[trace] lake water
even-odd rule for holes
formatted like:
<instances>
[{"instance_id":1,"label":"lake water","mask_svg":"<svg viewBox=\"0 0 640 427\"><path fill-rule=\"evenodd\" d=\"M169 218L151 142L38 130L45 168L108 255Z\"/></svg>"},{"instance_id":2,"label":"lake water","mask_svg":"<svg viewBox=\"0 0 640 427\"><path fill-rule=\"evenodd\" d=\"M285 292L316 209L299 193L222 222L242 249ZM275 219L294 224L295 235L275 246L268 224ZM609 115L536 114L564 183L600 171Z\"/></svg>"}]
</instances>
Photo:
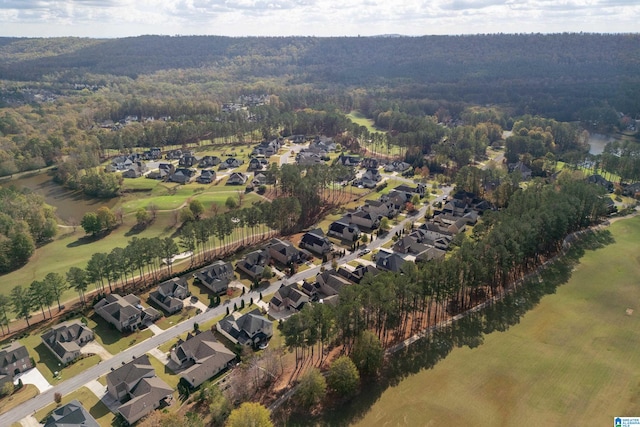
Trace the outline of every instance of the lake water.
<instances>
[{"instance_id":1,"label":"lake water","mask_svg":"<svg viewBox=\"0 0 640 427\"><path fill-rule=\"evenodd\" d=\"M614 140L614 138L610 136L599 134L591 134L589 138L588 142L590 146L589 153L595 155L602 154L607 143L608 143Z\"/></svg>"},{"instance_id":2,"label":"lake water","mask_svg":"<svg viewBox=\"0 0 640 427\"><path fill-rule=\"evenodd\" d=\"M79 222L86 213L95 211L102 206L106 206L112 209L116 204L119 198L105 199L97 199L87 198L79 192L73 192L53 182L51 174L45 173L38 173L40 174L28 175L12 180L5 179L0 181L0 185L5 187L13 185L19 188L25 187L43 196L46 203L56 208L56 213L60 220L67 222L72 218Z\"/></svg>"}]
</instances>

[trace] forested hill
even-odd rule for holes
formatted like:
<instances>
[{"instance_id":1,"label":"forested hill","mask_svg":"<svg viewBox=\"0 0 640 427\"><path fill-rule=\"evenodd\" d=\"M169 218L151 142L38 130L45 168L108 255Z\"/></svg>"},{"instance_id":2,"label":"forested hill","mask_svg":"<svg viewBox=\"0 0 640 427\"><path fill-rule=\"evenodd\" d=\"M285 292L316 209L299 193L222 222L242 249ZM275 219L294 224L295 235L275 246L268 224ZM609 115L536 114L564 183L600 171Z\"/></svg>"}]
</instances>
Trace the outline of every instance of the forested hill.
<instances>
[{"instance_id":1,"label":"forested hill","mask_svg":"<svg viewBox=\"0 0 640 427\"><path fill-rule=\"evenodd\" d=\"M0 78L10 80L40 80L73 82L86 75L114 75L134 77L168 69L206 69L224 80L284 79L285 83L337 84L362 86L391 85L411 93L435 99L456 99L485 103L519 102L533 91L537 102L549 103L544 96L573 98L606 99L622 111L637 112L640 87L640 34L542 34L515 35L497 34L466 36L383 37L334 38L296 37L266 38L261 37L235 38L216 36L194 36L186 37L152 36L104 40L75 38L47 39L0 39Z\"/></svg>"}]
</instances>

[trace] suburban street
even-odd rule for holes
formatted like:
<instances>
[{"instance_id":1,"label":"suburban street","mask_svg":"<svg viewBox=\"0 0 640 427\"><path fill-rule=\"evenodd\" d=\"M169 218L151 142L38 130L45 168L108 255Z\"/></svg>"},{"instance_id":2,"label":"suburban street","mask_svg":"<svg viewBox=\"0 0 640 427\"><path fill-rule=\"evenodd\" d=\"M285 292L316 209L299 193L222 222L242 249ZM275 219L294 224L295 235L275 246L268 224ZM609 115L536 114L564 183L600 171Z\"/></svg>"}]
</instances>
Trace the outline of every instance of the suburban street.
<instances>
[{"instance_id":1,"label":"suburban street","mask_svg":"<svg viewBox=\"0 0 640 427\"><path fill-rule=\"evenodd\" d=\"M186 332L193 330L194 323L201 324L226 313L226 308L236 303L240 307L240 301L244 299L247 304L251 298L255 301L259 300L261 294L266 295L276 292L283 283L293 283L316 276L320 272L322 267L327 269L331 268L331 261L322 265L316 266L275 282L266 288L249 291L244 295L232 299L230 303L211 308L148 339L114 356L110 360L105 360L70 379L61 381L48 390L0 416L0 426L8 426L32 414L43 407L54 402L54 393L61 393L63 396L76 390L104 375L130 361L135 357L140 356ZM408 223L422 218L431 204L441 201L451 191L453 187L445 187L442 194L430 203L426 204L415 214L401 221L382 237L378 238L366 245L371 251L378 249L387 242ZM338 260L338 264L342 265L358 258L359 250L346 255Z\"/></svg>"}]
</instances>

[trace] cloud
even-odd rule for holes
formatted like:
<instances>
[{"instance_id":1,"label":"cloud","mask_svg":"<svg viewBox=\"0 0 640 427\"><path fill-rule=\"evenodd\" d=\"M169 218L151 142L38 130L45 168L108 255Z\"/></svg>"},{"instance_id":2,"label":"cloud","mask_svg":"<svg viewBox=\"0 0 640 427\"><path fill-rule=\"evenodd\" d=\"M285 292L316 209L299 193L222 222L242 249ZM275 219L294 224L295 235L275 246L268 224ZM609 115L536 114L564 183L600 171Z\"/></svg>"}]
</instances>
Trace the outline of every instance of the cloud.
<instances>
[{"instance_id":1,"label":"cloud","mask_svg":"<svg viewBox=\"0 0 640 427\"><path fill-rule=\"evenodd\" d=\"M501 32L551 32L574 31L613 32L637 32L637 20L640 10L637 0L470 0L260 0L0 0L0 36L39 36L68 35L102 37L114 37L144 34L171 34L266 35L370 35L392 33L411 35L434 34L459 34Z\"/></svg>"}]
</instances>

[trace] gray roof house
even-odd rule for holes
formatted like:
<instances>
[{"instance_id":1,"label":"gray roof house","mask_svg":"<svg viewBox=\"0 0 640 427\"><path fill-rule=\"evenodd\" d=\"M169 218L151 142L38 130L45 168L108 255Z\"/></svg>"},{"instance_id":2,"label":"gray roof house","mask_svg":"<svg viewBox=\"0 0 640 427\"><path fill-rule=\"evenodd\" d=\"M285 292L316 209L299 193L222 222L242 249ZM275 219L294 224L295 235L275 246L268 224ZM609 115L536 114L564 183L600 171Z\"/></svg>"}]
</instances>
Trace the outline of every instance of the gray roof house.
<instances>
[{"instance_id":1,"label":"gray roof house","mask_svg":"<svg viewBox=\"0 0 640 427\"><path fill-rule=\"evenodd\" d=\"M216 172L212 170L202 170L200 174L196 179L196 182L203 184L210 184L216 180Z\"/></svg>"},{"instance_id":2,"label":"gray roof house","mask_svg":"<svg viewBox=\"0 0 640 427\"><path fill-rule=\"evenodd\" d=\"M171 360L177 364L183 370L179 375L193 387L197 387L209 379L228 367L230 363L236 358L235 354L221 343L217 341L211 330L197 332L194 336L190 332L184 341L180 339L177 344L171 351L170 356Z\"/></svg>"},{"instance_id":3,"label":"gray roof house","mask_svg":"<svg viewBox=\"0 0 640 427\"><path fill-rule=\"evenodd\" d=\"M46 347L50 350L61 363L65 365L72 362L80 356L80 348L88 342L94 340L94 335L93 331L76 319L66 322L61 323L55 326L50 330L41 335L41 338Z\"/></svg>"},{"instance_id":4,"label":"gray roof house","mask_svg":"<svg viewBox=\"0 0 640 427\"><path fill-rule=\"evenodd\" d=\"M140 300L137 296L130 294L123 297L117 294L113 293L107 295L95 304L94 308L95 312L108 322L114 325L120 331L132 331L137 329L144 323L154 321L160 317L160 313L151 307L147 308L143 308L140 304Z\"/></svg>"},{"instance_id":5,"label":"gray roof house","mask_svg":"<svg viewBox=\"0 0 640 427\"><path fill-rule=\"evenodd\" d=\"M360 236L361 232L357 225L350 223L348 218L344 218L330 224L328 231L328 236L336 237L344 241L353 242L357 240Z\"/></svg>"},{"instance_id":6,"label":"gray roof house","mask_svg":"<svg viewBox=\"0 0 640 427\"><path fill-rule=\"evenodd\" d=\"M406 261L401 257L395 253L381 250L376 254L376 267L383 270L395 272L401 272L401 267Z\"/></svg>"},{"instance_id":7,"label":"gray roof house","mask_svg":"<svg viewBox=\"0 0 640 427\"><path fill-rule=\"evenodd\" d=\"M247 181L248 178L246 174L238 172L233 172L229 177L227 180L226 185L244 185Z\"/></svg>"},{"instance_id":8,"label":"gray roof house","mask_svg":"<svg viewBox=\"0 0 640 427\"><path fill-rule=\"evenodd\" d=\"M221 163L220 157L207 155L208 156L205 156L200 160L199 167L202 168L212 167L217 165Z\"/></svg>"},{"instance_id":9,"label":"gray roof house","mask_svg":"<svg viewBox=\"0 0 640 427\"><path fill-rule=\"evenodd\" d=\"M268 265L270 258L268 250L263 249L261 250L257 250L249 253L243 258L236 263L236 268L248 275L251 279L255 280L261 277L264 271L264 267Z\"/></svg>"},{"instance_id":10,"label":"gray roof house","mask_svg":"<svg viewBox=\"0 0 640 427\"><path fill-rule=\"evenodd\" d=\"M181 184L186 184L190 182L194 179L196 174L196 170L192 169L184 168L178 168L168 177L169 181L174 182Z\"/></svg>"},{"instance_id":11,"label":"gray roof house","mask_svg":"<svg viewBox=\"0 0 640 427\"><path fill-rule=\"evenodd\" d=\"M273 325L271 321L262 315L259 309L256 309L243 315L237 312L232 313L216 324L216 329L227 338L234 343L242 345L250 345L255 346L265 344L273 335Z\"/></svg>"},{"instance_id":12,"label":"gray roof house","mask_svg":"<svg viewBox=\"0 0 640 427\"><path fill-rule=\"evenodd\" d=\"M74 400L63 406L56 408L45 422L44 427L101 427L95 419L82 405L78 400Z\"/></svg>"},{"instance_id":13,"label":"gray roof house","mask_svg":"<svg viewBox=\"0 0 640 427\"><path fill-rule=\"evenodd\" d=\"M217 294L221 294L227 291L229 283L235 278L232 263L219 260L195 272L194 276L197 282L201 284Z\"/></svg>"},{"instance_id":14,"label":"gray roof house","mask_svg":"<svg viewBox=\"0 0 640 427\"><path fill-rule=\"evenodd\" d=\"M304 234L302 238L300 243L300 247L321 255L325 254L331 251L333 246L329 239L325 236L323 231L319 227Z\"/></svg>"},{"instance_id":15,"label":"gray roof house","mask_svg":"<svg viewBox=\"0 0 640 427\"><path fill-rule=\"evenodd\" d=\"M149 293L149 300L155 303L168 313L173 314L183 309L183 300L189 296L190 294L187 280L183 277L179 277L170 279L158 285L158 289Z\"/></svg>"},{"instance_id":16,"label":"gray roof house","mask_svg":"<svg viewBox=\"0 0 640 427\"><path fill-rule=\"evenodd\" d=\"M385 217L391 219L395 217L399 212L394 203L390 201L386 200L366 200L365 205L361 207L361 211L369 212L378 216Z\"/></svg>"},{"instance_id":17,"label":"gray roof house","mask_svg":"<svg viewBox=\"0 0 640 427\"><path fill-rule=\"evenodd\" d=\"M522 179L523 180L527 180L531 178L532 174L532 170L528 167L521 161L517 161L519 162L508 164L508 169L510 173L514 172L519 173Z\"/></svg>"},{"instance_id":18,"label":"gray roof house","mask_svg":"<svg viewBox=\"0 0 640 427\"><path fill-rule=\"evenodd\" d=\"M367 169L367 171L363 174L362 179L364 180L366 179L371 181L378 182L382 179L381 175L378 170L379 169Z\"/></svg>"},{"instance_id":19,"label":"gray roof house","mask_svg":"<svg viewBox=\"0 0 640 427\"><path fill-rule=\"evenodd\" d=\"M255 158L253 158L249 161L248 166L248 170L250 171L261 170L264 168L263 167L259 159Z\"/></svg>"},{"instance_id":20,"label":"gray roof house","mask_svg":"<svg viewBox=\"0 0 640 427\"><path fill-rule=\"evenodd\" d=\"M113 398L123 403L118 407L118 412L125 418L128 423L132 424L162 405L170 402L174 390L162 380L156 376L155 371L149 360L148 356L145 354L107 374L107 393Z\"/></svg>"},{"instance_id":21,"label":"gray roof house","mask_svg":"<svg viewBox=\"0 0 640 427\"><path fill-rule=\"evenodd\" d=\"M280 312L284 310L297 311L301 310L304 305L309 302L309 297L299 289L296 283L293 283L288 285L282 285L273 296L269 304L269 309L276 312Z\"/></svg>"},{"instance_id":22,"label":"gray roof house","mask_svg":"<svg viewBox=\"0 0 640 427\"><path fill-rule=\"evenodd\" d=\"M15 341L10 344L0 349L0 385L12 380L13 376L33 368L33 365L26 347L17 341Z\"/></svg>"},{"instance_id":23,"label":"gray roof house","mask_svg":"<svg viewBox=\"0 0 640 427\"><path fill-rule=\"evenodd\" d=\"M332 269L330 270L326 270L316 275L316 282L318 285L320 293L322 293L324 297L329 297L334 296L339 294L343 287L353 284L343 276L339 274L336 270Z\"/></svg>"}]
</instances>

